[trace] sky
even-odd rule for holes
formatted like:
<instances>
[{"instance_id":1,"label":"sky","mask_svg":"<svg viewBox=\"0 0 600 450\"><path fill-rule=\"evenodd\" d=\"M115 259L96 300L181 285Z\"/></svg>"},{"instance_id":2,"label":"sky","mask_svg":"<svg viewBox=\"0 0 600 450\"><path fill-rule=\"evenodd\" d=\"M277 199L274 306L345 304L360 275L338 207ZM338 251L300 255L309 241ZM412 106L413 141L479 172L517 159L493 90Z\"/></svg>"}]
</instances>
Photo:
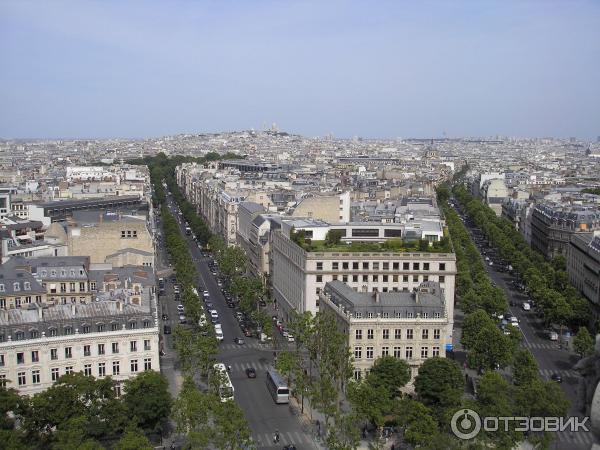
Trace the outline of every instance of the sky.
<instances>
[{"instance_id":1,"label":"sky","mask_svg":"<svg viewBox=\"0 0 600 450\"><path fill-rule=\"evenodd\" d=\"M0 0L0 138L145 138L184 133L197 133L253 129L260 130L275 123L280 130L311 136L382 138L437 137L572 137L594 141L600 134L600 1L503 0L451 1L217 1L54 1Z\"/></svg>"}]
</instances>

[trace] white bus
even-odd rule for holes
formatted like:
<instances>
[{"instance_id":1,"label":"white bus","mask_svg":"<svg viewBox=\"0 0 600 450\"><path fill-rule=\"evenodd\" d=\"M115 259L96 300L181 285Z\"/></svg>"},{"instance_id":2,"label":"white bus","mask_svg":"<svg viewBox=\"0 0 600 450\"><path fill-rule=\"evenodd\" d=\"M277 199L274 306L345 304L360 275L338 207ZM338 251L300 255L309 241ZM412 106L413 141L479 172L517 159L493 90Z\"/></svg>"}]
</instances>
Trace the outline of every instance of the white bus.
<instances>
[{"instance_id":1,"label":"white bus","mask_svg":"<svg viewBox=\"0 0 600 450\"><path fill-rule=\"evenodd\" d=\"M221 402L225 402L230 400L234 401L234 387L231 381L225 365L222 363L218 363L214 365L214 371L220 379L219 384L219 395Z\"/></svg>"},{"instance_id":2,"label":"white bus","mask_svg":"<svg viewBox=\"0 0 600 450\"><path fill-rule=\"evenodd\" d=\"M286 382L280 374L273 368L269 368L267 371L266 384L268 389L272 396L275 403L280 404L285 403L289 403L289 389Z\"/></svg>"}]
</instances>

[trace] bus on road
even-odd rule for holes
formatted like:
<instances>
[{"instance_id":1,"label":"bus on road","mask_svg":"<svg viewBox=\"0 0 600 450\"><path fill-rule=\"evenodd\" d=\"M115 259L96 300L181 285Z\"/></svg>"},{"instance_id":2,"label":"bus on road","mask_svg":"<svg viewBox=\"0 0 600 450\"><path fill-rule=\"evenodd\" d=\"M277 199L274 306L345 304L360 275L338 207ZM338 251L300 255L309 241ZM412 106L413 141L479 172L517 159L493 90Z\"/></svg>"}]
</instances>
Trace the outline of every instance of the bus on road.
<instances>
[{"instance_id":1,"label":"bus on road","mask_svg":"<svg viewBox=\"0 0 600 450\"><path fill-rule=\"evenodd\" d=\"M280 374L273 368L269 368L267 371L266 384L268 389L272 396L274 401L278 404L289 403L289 389L286 382Z\"/></svg>"},{"instance_id":2,"label":"bus on road","mask_svg":"<svg viewBox=\"0 0 600 450\"><path fill-rule=\"evenodd\" d=\"M234 400L234 387L230 379L226 366L222 363L218 363L213 366L216 377L219 377L218 384L219 382L218 392L221 402L232 401Z\"/></svg>"}]
</instances>

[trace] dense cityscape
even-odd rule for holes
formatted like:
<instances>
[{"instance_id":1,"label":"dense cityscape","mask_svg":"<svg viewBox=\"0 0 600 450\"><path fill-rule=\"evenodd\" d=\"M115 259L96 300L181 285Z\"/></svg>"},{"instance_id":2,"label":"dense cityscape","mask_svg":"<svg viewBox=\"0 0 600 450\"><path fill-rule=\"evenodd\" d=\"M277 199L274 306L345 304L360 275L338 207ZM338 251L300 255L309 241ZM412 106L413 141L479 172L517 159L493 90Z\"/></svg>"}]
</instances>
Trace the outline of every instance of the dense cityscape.
<instances>
[{"instance_id":1,"label":"dense cityscape","mask_svg":"<svg viewBox=\"0 0 600 450\"><path fill-rule=\"evenodd\" d=\"M592 1L355 1L73 1L1 0L0 5L0 430L1 450L600 450L600 82L600 3Z\"/></svg>"},{"instance_id":2,"label":"dense cityscape","mask_svg":"<svg viewBox=\"0 0 600 450\"><path fill-rule=\"evenodd\" d=\"M382 140L308 138L272 129L125 141L6 141L2 143L0 310L0 377L3 381L4 431L9 447L145 448L153 446L197 448L390 448L460 448L463 444L449 427L452 413L466 407L482 415L500 414L512 416L594 418L598 365L593 336L598 334L600 297L600 144L568 139L428 139ZM508 448L528 443L556 448L589 448L597 442L593 432L566 431L482 433L470 443ZM51 399L63 396L60 407Z\"/></svg>"}]
</instances>

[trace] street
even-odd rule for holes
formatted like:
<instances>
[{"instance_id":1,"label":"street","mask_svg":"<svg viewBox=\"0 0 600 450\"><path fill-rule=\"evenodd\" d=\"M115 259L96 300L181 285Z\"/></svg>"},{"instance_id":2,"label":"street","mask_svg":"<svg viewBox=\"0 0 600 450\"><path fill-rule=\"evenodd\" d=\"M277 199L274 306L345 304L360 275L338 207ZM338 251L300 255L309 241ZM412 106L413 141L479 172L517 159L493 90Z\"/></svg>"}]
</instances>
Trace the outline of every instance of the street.
<instances>
[{"instance_id":1,"label":"street","mask_svg":"<svg viewBox=\"0 0 600 450\"><path fill-rule=\"evenodd\" d=\"M529 311L523 311L522 303L529 301L527 295L516 290L510 283L516 279L512 275L496 270L496 265L491 266L483 261L492 282L505 291L509 306L509 311L519 319L519 326L523 335L523 346L531 351L538 363L540 374L544 379L549 380L554 373L563 376L561 386L571 404L568 416L582 416L578 399L578 391L579 375L572 367L578 362L579 358L574 352L564 348L559 348L559 343L549 339L544 329L543 319L537 316L534 307ZM568 431L558 433L552 448L568 450L574 449L589 449L594 441L594 435L590 432L572 433ZM481 245L474 240L473 232L476 228L469 226L467 218L463 215L461 210L457 206L456 210L461 218L473 241L481 253L485 246Z\"/></svg>"},{"instance_id":2,"label":"street","mask_svg":"<svg viewBox=\"0 0 600 450\"><path fill-rule=\"evenodd\" d=\"M231 366L230 377L235 389L235 400L244 411L250 427L254 441L259 449L279 449L288 444L295 444L298 449L319 449L309 433L305 432L299 416L294 415L289 404L275 404L266 386L266 369L273 364L273 344L260 343L258 339L245 337L242 332L234 315L235 310L228 307L222 292L208 265L210 258L203 256L192 236L185 236L183 219L177 214L177 207L171 196L168 196L168 206L178 221L181 233L186 239L199 276L196 287L200 286L199 291L208 290L210 299L218 313L224 336L217 359L227 365ZM177 370L177 356L173 347L173 335L163 335L165 355L161 361L163 372L169 381L173 395L177 395L182 381L181 375ZM177 325L180 317L177 308L178 302L174 301L173 286L169 276L164 276L166 283L165 295L160 296L161 314L168 314L168 319L161 324L161 331L164 325L170 325L173 331ZM169 267L166 258L166 250L162 244L159 251L162 255L157 258L162 266L158 273ZM252 367L256 370L257 378L249 379L244 372L247 367ZM277 429L281 438L276 445L273 441L273 435ZM244 344L240 345L233 342L235 337L244 338Z\"/></svg>"}]
</instances>

